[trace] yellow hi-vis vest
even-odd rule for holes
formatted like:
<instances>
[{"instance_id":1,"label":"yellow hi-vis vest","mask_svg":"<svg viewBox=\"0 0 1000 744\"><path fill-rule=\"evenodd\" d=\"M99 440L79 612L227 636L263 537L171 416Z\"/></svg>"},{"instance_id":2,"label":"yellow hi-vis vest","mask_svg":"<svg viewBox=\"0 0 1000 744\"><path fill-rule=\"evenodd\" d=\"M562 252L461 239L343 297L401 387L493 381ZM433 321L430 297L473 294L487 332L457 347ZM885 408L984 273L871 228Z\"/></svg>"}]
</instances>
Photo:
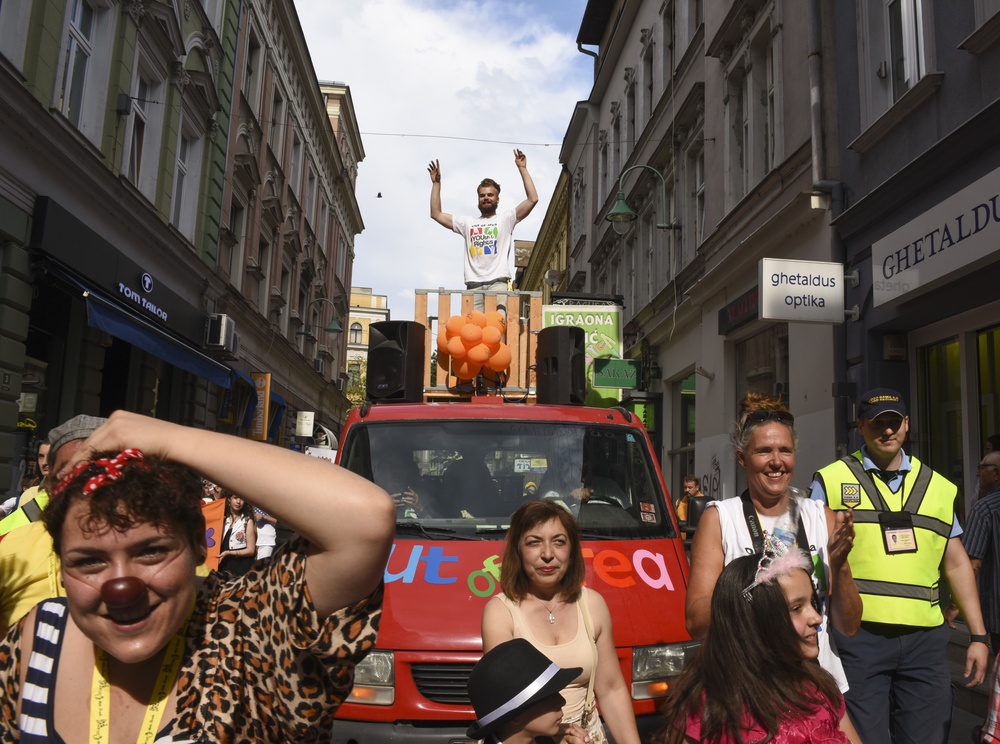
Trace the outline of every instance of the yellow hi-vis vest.
<instances>
[{"instance_id":1,"label":"yellow hi-vis vest","mask_svg":"<svg viewBox=\"0 0 1000 744\"><path fill-rule=\"evenodd\" d=\"M829 507L836 512L853 507L856 538L848 560L863 603L862 621L909 626L936 627L944 621L939 602L940 567L952 528L957 486L910 456L911 470L904 475L903 487L894 495L887 485L864 470L861 452L858 451L820 470L817 475L823 486ZM917 548L916 552L890 554L886 553L879 512L910 512Z\"/></svg>"}]
</instances>

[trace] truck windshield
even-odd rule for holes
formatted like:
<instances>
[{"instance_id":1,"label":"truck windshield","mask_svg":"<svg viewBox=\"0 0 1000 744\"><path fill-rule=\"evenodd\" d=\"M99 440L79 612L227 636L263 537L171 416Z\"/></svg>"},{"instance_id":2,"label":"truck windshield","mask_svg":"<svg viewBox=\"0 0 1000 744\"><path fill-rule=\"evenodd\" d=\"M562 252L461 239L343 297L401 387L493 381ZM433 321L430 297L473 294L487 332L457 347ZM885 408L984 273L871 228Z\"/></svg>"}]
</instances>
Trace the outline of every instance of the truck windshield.
<instances>
[{"instance_id":1,"label":"truck windshield","mask_svg":"<svg viewBox=\"0 0 1000 744\"><path fill-rule=\"evenodd\" d=\"M509 527L509 516L528 499L552 499L574 513L586 538L599 539L674 537L673 525L665 508L666 499L643 436L627 426L510 421L476 421L420 421L365 424L353 427L340 455L342 465L384 487L396 500L399 537L425 535L414 522L445 539L496 538L496 533Z\"/></svg>"}]
</instances>

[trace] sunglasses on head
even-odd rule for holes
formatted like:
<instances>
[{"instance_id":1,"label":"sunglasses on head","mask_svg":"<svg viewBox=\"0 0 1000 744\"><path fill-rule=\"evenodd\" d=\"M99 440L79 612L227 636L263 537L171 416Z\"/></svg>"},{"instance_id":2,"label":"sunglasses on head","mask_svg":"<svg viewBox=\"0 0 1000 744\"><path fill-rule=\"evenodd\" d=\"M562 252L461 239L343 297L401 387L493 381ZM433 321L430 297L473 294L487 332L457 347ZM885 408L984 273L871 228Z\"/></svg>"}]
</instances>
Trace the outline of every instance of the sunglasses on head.
<instances>
[{"instance_id":1,"label":"sunglasses on head","mask_svg":"<svg viewBox=\"0 0 1000 744\"><path fill-rule=\"evenodd\" d=\"M791 426L794 424L794 417L790 412L783 410L768 410L760 409L748 412L744 417L743 422L743 427L759 425L769 421L774 421Z\"/></svg>"}]
</instances>

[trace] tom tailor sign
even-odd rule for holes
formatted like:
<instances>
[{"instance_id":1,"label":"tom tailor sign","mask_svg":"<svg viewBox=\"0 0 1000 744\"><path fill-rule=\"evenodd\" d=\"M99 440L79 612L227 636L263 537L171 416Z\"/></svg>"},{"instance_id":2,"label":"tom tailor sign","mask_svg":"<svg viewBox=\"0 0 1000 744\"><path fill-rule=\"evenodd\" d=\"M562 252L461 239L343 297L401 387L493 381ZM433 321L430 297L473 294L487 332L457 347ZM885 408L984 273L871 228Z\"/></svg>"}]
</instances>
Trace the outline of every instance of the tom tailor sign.
<instances>
[{"instance_id":1,"label":"tom tailor sign","mask_svg":"<svg viewBox=\"0 0 1000 744\"><path fill-rule=\"evenodd\" d=\"M928 288L938 280L943 281L951 273L975 263L996 252L1000 236L1000 169L994 171L924 212L918 217L872 245L873 302L877 306L888 303L920 288Z\"/></svg>"},{"instance_id":2,"label":"tom tailor sign","mask_svg":"<svg viewBox=\"0 0 1000 744\"><path fill-rule=\"evenodd\" d=\"M760 317L767 319L800 322L840 323L844 321L844 310L843 265L838 263L766 258L759 261Z\"/></svg>"}]
</instances>

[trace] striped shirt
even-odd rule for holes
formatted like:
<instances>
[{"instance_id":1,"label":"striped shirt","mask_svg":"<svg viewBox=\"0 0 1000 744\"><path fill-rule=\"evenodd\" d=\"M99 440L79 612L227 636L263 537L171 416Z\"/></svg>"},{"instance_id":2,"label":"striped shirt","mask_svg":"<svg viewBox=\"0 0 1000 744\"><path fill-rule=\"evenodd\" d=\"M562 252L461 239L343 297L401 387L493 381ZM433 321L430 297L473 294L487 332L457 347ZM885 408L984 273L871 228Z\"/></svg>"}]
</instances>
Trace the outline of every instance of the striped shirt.
<instances>
[{"instance_id":1,"label":"striped shirt","mask_svg":"<svg viewBox=\"0 0 1000 744\"><path fill-rule=\"evenodd\" d=\"M987 630L992 633L1000 633L1000 487L997 487L976 502L971 511L963 539L963 544L970 558L978 559L983 562L978 573L977 582L984 620Z\"/></svg>"},{"instance_id":2,"label":"striped shirt","mask_svg":"<svg viewBox=\"0 0 1000 744\"><path fill-rule=\"evenodd\" d=\"M21 743L61 741L55 733L53 722L54 707L49 702L53 695L62 635L65 630L68 613L65 599L42 602L37 608L33 649L29 657L25 685L21 694L21 711L19 722Z\"/></svg>"}]
</instances>

